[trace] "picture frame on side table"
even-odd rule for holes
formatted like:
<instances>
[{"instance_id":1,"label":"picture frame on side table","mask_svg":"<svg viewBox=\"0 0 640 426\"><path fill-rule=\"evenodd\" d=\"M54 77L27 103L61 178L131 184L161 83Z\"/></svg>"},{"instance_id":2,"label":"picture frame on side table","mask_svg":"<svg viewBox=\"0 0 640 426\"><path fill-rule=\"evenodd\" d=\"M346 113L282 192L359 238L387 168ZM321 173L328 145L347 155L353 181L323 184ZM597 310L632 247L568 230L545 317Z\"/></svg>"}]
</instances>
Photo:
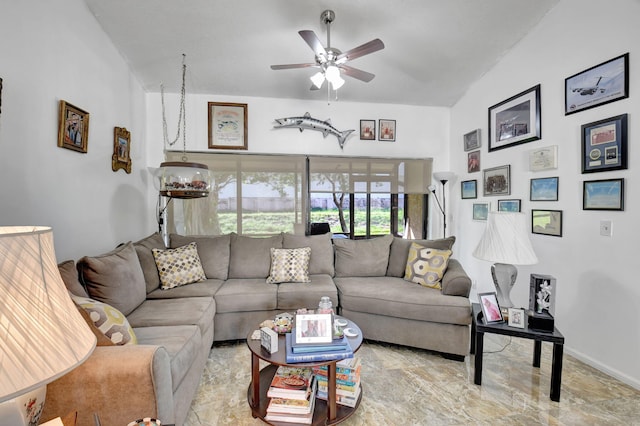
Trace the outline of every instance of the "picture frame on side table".
<instances>
[{"instance_id":1,"label":"picture frame on side table","mask_svg":"<svg viewBox=\"0 0 640 426\"><path fill-rule=\"evenodd\" d=\"M529 171L540 171L552 169L557 169L557 145L536 149L529 152Z\"/></svg>"},{"instance_id":2,"label":"picture frame on side table","mask_svg":"<svg viewBox=\"0 0 640 426\"><path fill-rule=\"evenodd\" d=\"M394 142L396 139L396 120L383 119L379 119L379 128L378 141L387 141Z\"/></svg>"},{"instance_id":3,"label":"picture frame on side table","mask_svg":"<svg viewBox=\"0 0 640 426\"><path fill-rule=\"evenodd\" d=\"M464 152L472 151L481 147L480 128L475 130L468 133L464 134L463 138L464 146Z\"/></svg>"},{"instance_id":4,"label":"picture frame on side table","mask_svg":"<svg viewBox=\"0 0 640 426\"><path fill-rule=\"evenodd\" d=\"M565 115L571 114L629 97L629 53L626 53L573 75L565 79Z\"/></svg>"},{"instance_id":5,"label":"picture frame on side table","mask_svg":"<svg viewBox=\"0 0 640 426\"><path fill-rule=\"evenodd\" d=\"M360 120L360 140L376 140L376 124L375 120Z\"/></svg>"},{"instance_id":6,"label":"picture frame on side table","mask_svg":"<svg viewBox=\"0 0 640 426\"><path fill-rule=\"evenodd\" d=\"M473 206L472 219L478 221L486 221L488 218L488 213L490 209L490 207L489 203L485 202L481 203L473 203Z\"/></svg>"},{"instance_id":7,"label":"picture frame on side table","mask_svg":"<svg viewBox=\"0 0 640 426\"><path fill-rule=\"evenodd\" d=\"M83 153L87 153L88 147L88 142L89 122L90 114L86 111L75 106L63 100L59 100L59 118L58 141L58 147L62 147L68 149Z\"/></svg>"},{"instance_id":8,"label":"picture frame on side table","mask_svg":"<svg viewBox=\"0 0 640 426\"><path fill-rule=\"evenodd\" d=\"M562 210L547 210L531 209L532 225L532 233L553 236L562 237Z\"/></svg>"},{"instance_id":9,"label":"picture frame on side table","mask_svg":"<svg viewBox=\"0 0 640 426\"><path fill-rule=\"evenodd\" d=\"M483 170L483 195L487 196L511 195L510 184L510 165L504 165Z\"/></svg>"},{"instance_id":10,"label":"picture frame on side table","mask_svg":"<svg viewBox=\"0 0 640 426\"><path fill-rule=\"evenodd\" d=\"M489 152L541 139L541 114L540 85L537 85L491 107L488 110L489 127L488 138L488 148Z\"/></svg>"},{"instance_id":11,"label":"picture frame on side table","mask_svg":"<svg viewBox=\"0 0 640 426\"><path fill-rule=\"evenodd\" d=\"M525 310L518 308L508 308L508 326L518 328L525 328Z\"/></svg>"},{"instance_id":12,"label":"picture frame on side table","mask_svg":"<svg viewBox=\"0 0 640 426\"><path fill-rule=\"evenodd\" d=\"M481 306L483 315L483 322L486 324L499 323L503 323L504 320L501 309L498 302L496 292L486 292L478 294L479 302Z\"/></svg>"},{"instance_id":13,"label":"picture frame on side table","mask_svg":"<svg viewBox=\"0 0 640 426\"><path fill-rule=\"evenodd\" d=\"M481 169L480 156L481 158L481 152L482 151L478 150L477 151L469 152L468 154L468 158L467 162L468 166L468 173L472 173L479 172Z\"/></svg>"},{"instance_id":14,"label":"picture frame on side table","mask_svg":"<svg viewBox=\"0 0 640 426\"><path fill-rule=\"evenodd\" d=\"M208 149L225 149L248 150L248 105L243 103L230 103L208 102Z\"/></svg>"},{"instance_id":15,"label":"picture frame on side table","mask_svg":"<svg viewBox=\"0 0 640 426\"><path fill-rule=\"evenodd\" d=\"M582 156L582 174L616 170L627 169L627 114L621 115L590 123L581 126Z\"/></svg>"},{"instance_id":16,"label":"picture frame on side table","mask_svg":"<svg viewBox=\"0 0 640 426\"><path fill-rule=\"evenodd\" d=\"M112 170L115 172L120 169L124 169L127 174L131 174L132 162L130 155L130 133L126 128L114 127L114 151L112 157Z\"/></svg>"},{"instance_id":17,"label":"picture frame on side table","mask_svg":"<svg viewBox=\"0 0 640 426\"><path fill-rule=\"evenodd\" d=\"M332 318L332 314L300 314L295 316L295 339L296 343L329 343L333 340Z\"/></svg>"},{"instance_id":18,"label":"picture frame on side table","mask_svg":"<svg viewBox=\"0 0 640 426\"><path fill-rule=\"evenodd\" d=\"M498 211L515 212L520 212L521 210L521 200L519 199L506 199L502 200L498 200Z\"/></svg>"},{"instance_id":19,"label":"picture frame on side table","mask_svg":"<svg viewBox=\"0 0 640 426\"><path fill-rule=\"evenodd\" d=\"M461 182L461 199L477 199L477 180L468 180Z\"/></svg>"},{"instance_id":20,"label":"picture frame on side table","mask_svg":"<svg viewBox=\"0 0 640 426\"><path fill-rule=\"evenodd\" d=\"M559 185L559 177L546 177L544 178L538 178L530 179L530 201L558 201Z\"/></svg>"},{"instance_id":21,"label":"picture frame on side table","mask_svg":"<svg viewBox=\"0 0 640 426\"><path fill-rule=\"evenodd\" d=\"M617 178L615 179L608 179L583 182L583 210L603 210L624 211L624 178Z\"/></svg>"}]
</instances>

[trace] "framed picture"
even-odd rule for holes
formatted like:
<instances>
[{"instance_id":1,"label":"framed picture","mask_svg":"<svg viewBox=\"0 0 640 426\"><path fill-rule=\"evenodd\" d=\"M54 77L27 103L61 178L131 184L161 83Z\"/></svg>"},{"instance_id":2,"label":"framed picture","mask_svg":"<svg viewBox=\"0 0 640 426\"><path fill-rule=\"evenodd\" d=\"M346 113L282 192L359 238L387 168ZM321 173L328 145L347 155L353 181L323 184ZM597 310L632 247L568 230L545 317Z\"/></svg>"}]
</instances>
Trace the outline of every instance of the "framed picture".
<instances>
[{"instance_id":1,"label":"framed picture","mask_svg":"<svg viewBox=\"0 0 640 426\"><path fill-rule=\"evenodd\" d=\"M463 136L464 144L464 151L471 151L480 148L481 144L480 133L480 129L477 129L468 133Z\"/></svg>"},{"instance_id":2,"label":"framed picture","mask_svg":"<svg viewBox=\"0 0 640 426\"><path fill-rule=\"evenodd\" d=\"M483 322L486 324L496 323L500 323L504 322L501 310L497 299L496 292L487 292L483 293L479 293L478 295L483 314Z\"/></svg>"},{"instance_id":3,"label":"framed picture","mask_svg":"<svg viewBox=\"0 0 640 426\"><path fill-rule=\"evenodd\" d=\"M624 178L611 179L591 181L583 181L583 210L611 210L624 211Z\"/></svg>"},{"instance_id":4,"label":"framed picture","mask_svg":"<svg viewBox=\"0 0 640 426\"><path fill-rule=\"evenodd\" d=\"M58 146L83 153L87 153L88 145L89 117L89 113L62 100L59 101L59 118L58 141Z\"/></svg>"},{"instance_id":5,"label":"framed picture","mask_svg":"<svg viewBox=\"0 0 640 426\"><path fill-rule=\"evenodd\" d=\"M483 196L506 195L510 195L510 165L500 166L483 170Z\"/></svg>"},{"instance_id":6,"label":"framed picture","mask_svg":"<svg viewBox=\"0 0 640 426\"><path fill-rule=\"evenodd\" d=\"M627 169L627 114L624 114L584 125L581 127L582 149L582 173L589 173L614 170Z\"/></svg>"},{"instance_id":7,"label":"framed picture","mask_svg":"<svg viewBox=\"0 0 640 426\"><path fill-rule=\"evenodd\" d=\"M553 145L555 146L551 146L533 150L529 152L529 167L530 171L540 171L552 169L557 169L557 145Z\"/></svg>"},{"instance_id":8,"label":"framed picture","mask_svg":"<svg viewBox=\"0 0 640 426\"><path fill-rule=\"evenodd\" d=\"M248 134L247 130L248 122L247 120L248 110L247 104L237 103L226 103L208 102L208 149L229 149L248 150Z\"/></svg>"},{"instance_id":9,"label":"framed picture","mask_svg":"<svg viewBox=\"0 0 640 426\"><path fill-rule=\"evenodd\" d=\"M477 180L468 180L461 182L461 199L477 199Z\"/></svg>"},{"instance_id":10,"label":"framed picture","mask_svg":"<svg viewBox=\"0 0 640 426\"><path fill-rule=\"evenodd\" d=\"M565 115L571 114L629 97L629 52L580 72L565 79Z\"/></svg>"},{"instance_id":11,"label":"framed picture","mask_svg":"<svg viewBox=\"0 0 640 426\"><path fill-rule=\"evenodd\" d=\"M521 210L521 200L519 199L506 199L502 200L498 200L498 211L515 212L520 212Z\"/></svg>"},{"instance_id":12,"label":"framed picture","mask_svg":"<svg viewBox=\"0 0 640 426\"><path fill-rule=\"evenodd\" d=\"M531 209L532 221L532 233L562 237L562 210L543 210Z\"/></svg>"},{"instance_id":13,"label":"framed picture","mask_svg":"<svg viewBox=\"0 0 640 426\"><path fill-rule=\"evenodd\" d=\"M296 316L295 323L296 343L330 343L333 338L332 326L331 322L332 318L332 314L300 314Z\"/></svg>"},{"instance_id":14,"label":"framed picture","mask_svg":"<svg viewBox=\"0 0 640 426\"><path fill-rule=\"evenodd\" d=\"M379 122L379 132L378 141L396 141L396 120L380 119Z\"/></svg>"},{"instance_id":15,"label":"framed picture","mask_svg":"<svg viewBox=\"0 0 640 426\"><path fill-rule=\"evenodd\" d=\"M488 217L489 207L489 203L474 203L473 206L473 210L472 219L475 220L486 221Z\"/></svg>"},{"instance_id":16,"label":"framed picture","mask_svg":"<svg viewBox=\"0 0 640 426\"><path fill-rule=\"evenodd\" d=\"M481 171L480 170L480 154L481 152L482 151L479 150L468 153L468 173L472 173Z\"/></svg>"},{"instance_id":17,"label":"framed picture","mask_svg":"<svg viewBox=\"0 0 640 426\"><path fill-rule=\"evenodd\" d=\"M530 201L558 201L558 195L559 177L547 177L545 178L536 178L530 180Z\"/></svg>"},{"instance_id":18,"label":"framed picture","mask_svg":"<svg viewBox=\"0 0 640 426\"><path fill-rule=\"evenodd\" d=\"M0 80L0 112L1 114L2 98L2 89L3 81L1 77Z\"/></svg>"},{"instance_id":19,"label":"framed picture","mask_svg":"<svg viewBox=\"0 0 640 426\"><path fill-rule=\"evenodd\" d=\"M489 124L489 152L532 141L537 140L541 138L541 118L540 85L537 85L489 108L488 112Z\"/></svg>"},{"instance_id":20,"label":"framed picture","mask_svg":"<svg viewBox=\"0 0 640 426\"><path fill-rule=\"evenodd\" d=\"M376 125L375 120L360 120L360 140L375 140L376 138L375 133L375 129Z\"/></svg>"},{"instance_id":21,"label":"framed picture","mask_svg":"<svg viewBox=\"0 0 640 426\"><path fill-rule=\"evenodd\" d=\"M524 309L514 308L508 308L508 326L512 327L521 328L525 328L525 313Z\"/></svg>"},{"instance_id":22,"label":"framed picture","mask_svg":"<svg viewBox=\"0 0 640 426\"><path fill-rule=\"evenodd\" d=\"M112 169L114 172L120 169L124 169L126 173L131 174L132 161L130 155L130 132L126 128L114 127L114 151L112 157Z\"/></svg>"}]
</instances>

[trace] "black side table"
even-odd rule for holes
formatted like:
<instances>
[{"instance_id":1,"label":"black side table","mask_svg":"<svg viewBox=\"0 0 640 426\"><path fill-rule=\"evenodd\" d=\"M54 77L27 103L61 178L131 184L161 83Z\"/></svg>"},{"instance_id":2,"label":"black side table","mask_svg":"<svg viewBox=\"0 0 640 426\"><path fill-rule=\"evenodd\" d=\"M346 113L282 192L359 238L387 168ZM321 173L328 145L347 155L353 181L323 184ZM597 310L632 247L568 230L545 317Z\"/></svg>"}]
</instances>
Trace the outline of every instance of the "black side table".
<instances>
[{"instance_id":1,"label":"black side table","mask_svg":"<svg viewBox=\"0 0 640 426\"><path fill-rule=\"evenodd\" d=\"M473 312L472 331L470 354L475 354L474 384L481 385L482 377L483 347L484 333L491 333L511 336L534 340L533 366L538 368L540 367L541 347L543 341L553 342L553 351L550 392L550 399L559 403L560 398L563 354L564 337L556 327L553 332L546 332L529 329L527 326L523 329L508 326L506 323L499 323L485 324L482 318L482 312L480 304L472 303Z\"/></svg>"}]
</instances>

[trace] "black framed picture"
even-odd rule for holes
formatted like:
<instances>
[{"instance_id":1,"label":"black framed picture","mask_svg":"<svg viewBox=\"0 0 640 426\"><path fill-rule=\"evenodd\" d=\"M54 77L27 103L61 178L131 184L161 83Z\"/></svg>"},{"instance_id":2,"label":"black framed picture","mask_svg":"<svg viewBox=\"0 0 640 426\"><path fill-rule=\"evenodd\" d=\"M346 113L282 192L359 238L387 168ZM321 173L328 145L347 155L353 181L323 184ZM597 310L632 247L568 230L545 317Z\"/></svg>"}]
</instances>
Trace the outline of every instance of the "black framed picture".
<instances>
[{"instance_id":1,"label":"black framed picture","mask_svg":"<svg viewBox=\"0 0 640 426\"><path fill-rule=\"evenodd\" d=\"M487 292L483 293L479 293L478 295L483 314L483 322L486 324L496 323L500 323L504 322L502 314L497 298L496 292Z\"/></svg>"},{"instance_id":2,"label":"black framed picture","mask_svg":"<svg viewBox=\"0 0 640 426\"><path fill-rule=\"evenodd\" d=\"M488 109L489 133L488 138L489 152L537 140L541 138L541 116L540 85L535 86L493 106Z\"/></svg>"},{"instance_id":3,"label":"black framed picture","mask_svg":"<svg viewBox=\"0 0 640 426\"><path fill-rule=\"evenodd\" d=\"M565 115L571 114L629 97L629 52L580 72L565 79Z\"/></svg>"},{"instance_id":4,"label":"black framed picture","mask_svg":"<svg viewBox=\"0 0 640 426\"><path fill-rule=\"evenodd\" d=\"M627 113L617 116L582 125L581 130L582 147L581 151L582 155L582 173L589 173L614 170L627 169Z\"/></svg>"},{"instance_id":5,"label":"black framed picture","mask_svg":"<svg viewBox=\"0 0 640 426\"><path fill-rule=\"evenodd\" d=\"M545 178L540 178L530 179L530 201L558 201L558 197L559 177L547 177Z\"/></svg>"},{"instance_id":6,"label":"black framed picture","mask_svg":"<svg viewBox=\"0 0 640 426\"><path fill-rule=\"evenodd\" d=\"M477 180L468 180L461 182L461 199L477 199Z\"/></svg>"},{"instance_id":7,"label":"black framed picture","mask_svg":"<svg viewBox=\"0 0 640 426\"><path fill-rule=\"evenodd\" d=\"M360 120L360 140L375 140L376 138L375 132L376 124L375 120Z\"/></svg>"},{"instance_id":8,"label":"black framed picture","mask_svg":"<svg viewBox=\"0 0 640 426\"><path fill-rule=\"evenodd\" d=\"M498 200L498 211L513 212L520 212L521 210L521 200L519 199L506 199L502 200Z\"/></svg>"},{"instance_id":9,"label":"black framed picture","mask_svg":"<svg viewBox=\"0 0 640 426\"><path fill-rule=\"evenodd\" d=\"M562 210L545 210L531 209L532 223L532 233L537 234L547 235L561 237L562 235Z\"/></svg>"},{"instance_id":10,"label":"black framed picture","mask_svg":"<svg viewBox=\"0 0 640 426\"><path fill-rule=\"evenodd\" d=\"M480 148L481 144L480 133L480 129L477 129L468 133L463 136L464 144L464 151L471 151Z\"/></svg>"},{"instance_id":11,"label":"black framed picture","mask_svg":"<svg viewBox=\"0 0 640 426\"><path fill-rule=\"evenodd\" d=\"M583 210L611 210L624 211L624 178L617 178L611 179L588 181L583 181Z\"/></svg>"},{"instance_id":12,"label":"black framed picture","mask_svg":"<svg viewBox=\"0 0 640 426\"><path fill-rule=\"evenodd\" d=\"M379 119L379 128L378 141L390 141L392 142L396 140L396 120Z\"/></svg>"}]
</instances>

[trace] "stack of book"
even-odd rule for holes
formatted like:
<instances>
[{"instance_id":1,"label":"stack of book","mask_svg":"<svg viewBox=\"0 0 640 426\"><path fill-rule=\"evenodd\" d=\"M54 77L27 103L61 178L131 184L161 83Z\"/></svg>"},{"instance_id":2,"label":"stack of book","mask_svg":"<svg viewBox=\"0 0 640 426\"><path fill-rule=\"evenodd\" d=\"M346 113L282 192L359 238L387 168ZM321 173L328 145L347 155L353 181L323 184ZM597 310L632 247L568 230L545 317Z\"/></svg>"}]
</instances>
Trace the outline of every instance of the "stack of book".
<instances>
[{"instance_id":1,"label":"stack of book","mask_svg":"<svg viewBox=\"0 0 640 426\"><path fill-rule=\"evenodd\" d=\"M265 420L275 422L286 422L306 424L312 423L317 387L317 382L311 368L299 368L287 366L279 366L273 378L269 389L266 396L270 398Z\"/></svg>"},{"instance_id":2,"label":"stack of book","mask_svg":"<svg viewBox=\"0 0 640 426\"><path fill-rule=\"evenodd\" d=\"M354 408L360 395L360 375L361 367L360 358L345 359L336 363L336 403ZM317 382L317 397L326 400L328 392L328 366L322 366L320 367L313 367L313 371Z\"/></svg>"},{"instance_id":3,"label":"stack of book","mask_svg":"<svg viewBox=\"0 0 640 426\"><path fill-rule=\"evenodd\" d=\"M346 336L339 339L334 339L330 342L326 343L300 343L296 342L295 328L291 333L286 333L286 363L317 362L337 360L348 358L353 358L354 354Z\"/></svg>"}]
</instances>

